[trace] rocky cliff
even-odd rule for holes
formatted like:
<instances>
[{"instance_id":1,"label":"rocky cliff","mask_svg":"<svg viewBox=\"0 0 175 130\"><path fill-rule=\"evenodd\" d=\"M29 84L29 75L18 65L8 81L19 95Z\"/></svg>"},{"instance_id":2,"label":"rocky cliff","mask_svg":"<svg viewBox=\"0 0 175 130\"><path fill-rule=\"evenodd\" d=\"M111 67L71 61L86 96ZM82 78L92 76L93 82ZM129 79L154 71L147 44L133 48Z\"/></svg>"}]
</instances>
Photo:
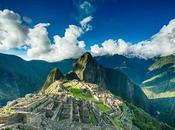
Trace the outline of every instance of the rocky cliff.
<instances>
[{"instance_id":1,"label":"rocky cliff","mask_svg":"<svg viewBox=\"0 0 175 130\"><path fill-rule=\"evenodd\" d=\"M146 110L149 110L149 102L147 99L147 98L140 88L133 83L126 75L121 72L117 70L109 69L111 68L106 68L98 64L95 59L91 56L91 54L87 52L88 53L83 54L77 61L73 70L76 73L80 80L81 80L92 83L98 84L100 87L105 88L109 90L114 94L121 97L126 100L133 103L138 106Z\"/></svg>"}]
</instances>

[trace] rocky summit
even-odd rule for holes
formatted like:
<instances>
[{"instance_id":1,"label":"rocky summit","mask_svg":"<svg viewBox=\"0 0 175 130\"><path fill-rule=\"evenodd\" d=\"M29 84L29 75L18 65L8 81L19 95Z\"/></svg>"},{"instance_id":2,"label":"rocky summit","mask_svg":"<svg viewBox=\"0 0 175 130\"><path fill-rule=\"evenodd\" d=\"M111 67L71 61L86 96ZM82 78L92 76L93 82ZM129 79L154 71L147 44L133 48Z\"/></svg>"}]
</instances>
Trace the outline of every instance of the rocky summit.
<instances>
[{"instance_id":1,"label":"rocky summit","mask_svg":"<svg viewBox=\"0 0 175 130\"><path fill-rule=\"evenodd\" d=\"M121 95L123 91L119 89L123 85L128 94L133 94L128 88L133 89L137 89L131 85L131 81L122 73L117 71L113 74L113 78L117 75L118 77L115 82L121 82L115 85L121 92L114 94L111 93L108 85L106 81L103 76L106 76L105 68L99 66L89 53L85 53L76 63L73 71L69 73L64 75L57 69L53 69L48 76L46 81L41 89L38 93L32 94L28 94L24 97L8 102L7 105L0 109L0 129L7 130L172 130L174 129L165 124L158 121L145 112L141 108L134 106L132 100L123 100ZM130 82L130 87L125 83L121 83L126 81ZM106 82L106 86L101 86L102 81ZM101 78L97 75L100 74ZM93 70L92 74L91 72L92 68ZM97 81L94 80L96 77ZM136 94L140 93L133 93Z\"/></svg>"}]
</instances>

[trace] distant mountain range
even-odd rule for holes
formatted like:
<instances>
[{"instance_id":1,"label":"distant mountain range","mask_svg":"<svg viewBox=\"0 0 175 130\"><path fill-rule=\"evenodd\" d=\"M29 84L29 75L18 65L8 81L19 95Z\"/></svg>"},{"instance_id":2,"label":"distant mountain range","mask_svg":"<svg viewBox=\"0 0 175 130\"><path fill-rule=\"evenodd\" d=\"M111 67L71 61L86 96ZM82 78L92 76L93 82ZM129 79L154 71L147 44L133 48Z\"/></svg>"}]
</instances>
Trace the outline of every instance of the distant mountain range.
<instances>
[{"instance_id":1,"label":"distant mountain range","mask_svg":"<svg viewBox=\"0 0 175 130\"><path fill-rule=\"evenodd\" d=\"M44 83L45 80L50 70L56 67L60 69L63 74L68 73L66 76L67 79L73 79L78 78L81 80L97 84L109 90L114 94L119 96L128 101L131 102L149 112L160 120L161 120L175 126L175 117L174 113L175 107L175 96L174 92L175 88L174 75L175 69L175 56L173 55L165 57L146 60L137 58L128 58L124 56L119 55L107 56L103 56L92 58L87 56L87 59L83 61L76 62L76 60L70 59L58 62L53 63L49 63L44 61L25 61L18 57L10 55L0 54L0 70L1 74L0 79L0 105L4 105L8 101L23 96L28 93L38 92L38 91ZM88 63L88 65L84 68L81 63L85 64ZM74 65L77 68L72 71ZM97 61L96 63L94 59ZM139 85L141 88L140 90Z\"/></svg>"},{"instance_id":2,"label":"distant mountain range","mask_svg":"<svg viewBox=\"0 0 175 130\"><path fill-rule=\"evenodd\" d=\"M19 98L10 102L4 107L0 109L0 127L3 129L17 130L29 129L44 130L42 129L56 130L75 130L79 129L96 130L173 130L175 129L164 123L160 122L156 119L152 117L140 108L142 108L147 111L147 108L149 111L150 102L142 91L141 88L136 85L124 74L120 71L104 67L98 64L94 58L92 57L90 53L85 53L76 61L74 66L72 70L68 73L64 74L57 68L53 69L49 74L44 84L37 93L33 94L27 94L24 98Z\"/></svg>"},{"instance_id":3,"label":"distant mountain range","mask_svg":"<svg viewBox=\"0 0 175 130\"><path fill-rule=\"evenodd\" d=\"M144 92L147 96L147 97L153 101L153 105L154 103L158 112L161 114L157 115L157 118L169 123L175 126L175 58L174 54L169 56L158 58L156 58L154 63L149 66L146 78L142 83L141 86Z\"/></svg>"},{"instance_id":4,"label":"distant mountain range","mask_svg":"<svg viewBox=\"0 0 175 130\"><path fill-rule=\"evenodd\" d=\"M26 61L16 56L3 54L0 54L0 75L1 73L0 80L0 105L4 105L8 100L11 100L24 95L31 92L35 92L38 91L44 82L49 72L52 68L57 67L61 68L62 72L65 73L72 69L72 64L74 60L70 59L71 60L65 60L61 62L50 63L43 61Z\"/></svg>"}]
</instances>

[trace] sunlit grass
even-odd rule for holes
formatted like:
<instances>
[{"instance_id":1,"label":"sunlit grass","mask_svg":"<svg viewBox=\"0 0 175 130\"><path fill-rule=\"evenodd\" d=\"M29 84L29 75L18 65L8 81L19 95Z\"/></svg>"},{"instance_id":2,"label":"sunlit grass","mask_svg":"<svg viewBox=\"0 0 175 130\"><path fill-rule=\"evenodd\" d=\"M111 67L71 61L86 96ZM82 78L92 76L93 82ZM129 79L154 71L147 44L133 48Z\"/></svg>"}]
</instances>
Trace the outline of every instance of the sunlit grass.
<instances>
[{"instance_id":1,"label":"sunlit grass","mask_svg":"<svg viewBox=\"0 0 175 130\"><path fill-rule=\"evenodd\" d=\"M81 89L72 87L70 88L69 89L69 90L74 97L78 99L92 100L93 100L93 98L89 90L85 89Z\"/></svg>"},{"instance_id":2,"label":"sunlit grass","mask_svg":"<svg viewBox=\"0 0 175 130\"><path fill-rule=\"evenodd\" d=\"M108 106L101 102L96 102L96 107L102 111L103 112L107 112L111 110Z\"/></svg>"}]
</instances>

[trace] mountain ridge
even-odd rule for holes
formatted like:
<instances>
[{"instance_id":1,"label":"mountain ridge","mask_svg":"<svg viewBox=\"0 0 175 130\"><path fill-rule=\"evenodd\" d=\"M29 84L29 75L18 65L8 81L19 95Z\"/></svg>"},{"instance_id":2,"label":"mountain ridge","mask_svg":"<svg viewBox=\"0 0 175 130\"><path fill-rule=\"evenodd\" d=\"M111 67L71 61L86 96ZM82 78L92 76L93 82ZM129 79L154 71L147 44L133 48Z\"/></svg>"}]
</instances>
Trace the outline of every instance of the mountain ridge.
<instances>
[{"instance_id":1,"label":"mountain ridge","mask_svg":"<svg viewBox=\"0 0 175 130\"><path fill-rule=\"evenodd\" d=\"M90 53L84 53L77 61L74 68L74 71L80 79L80 80L84 80L84 81L97 84L102 87L105 88L109 89L112 93L122 97L122 98L135 104L143 108L148 111L149 111L147 104L149 104L146 96L142 92L140 88L133 83L132 82L126 75L119 71L108 68L105 68L97 63L92 57Z\"/></svg>"}]
</instances>

